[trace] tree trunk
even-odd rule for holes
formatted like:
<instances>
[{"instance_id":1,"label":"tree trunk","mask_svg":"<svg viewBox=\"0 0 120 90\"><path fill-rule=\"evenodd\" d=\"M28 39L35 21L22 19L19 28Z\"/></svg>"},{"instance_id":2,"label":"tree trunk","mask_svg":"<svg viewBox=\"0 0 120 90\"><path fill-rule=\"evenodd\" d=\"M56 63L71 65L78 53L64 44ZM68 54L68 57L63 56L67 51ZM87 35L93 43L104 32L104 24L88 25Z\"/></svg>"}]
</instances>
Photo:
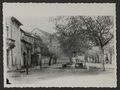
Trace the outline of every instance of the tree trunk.
<instances>
[{"instance_id":1,"label":"tree trunk","mask_svg":"<svg viewBox=\"0 0 120 90\"><path fill-rule=\"evenodd\" d=\"M110 64L112 64L112 54L110 54Z\"/></svg>"},{"instance_id":2,"label":"tree trunk","mask_svg":"<svg viewBox=\"0 0 120 90\"><path fill-rule=\"evenodd\" d=\"M97 61L98 59L97 63L101 62L99 60L99 55L97 55Z\"/></svg>"},{"instance_id":3,"label":"tree trunk","mask_svg":"<svg viewBox=\"0 0 120 90\"><path fill-rule=\"evenodd\" d=\"M101 49L101 54L102 66L103 71L105 71L105 65L104 54L104 50L102 46Z\"/></svg>"},{"instance_id":4,"label":"tree trunk","mask_svg":"<svg viewBox=\"0 0 120 90\"><path fill-rule=\"evenodd\" d=\"M53 64L56 64L57 62L57 58L53 58Z\"/></svg>"},{"instance_id":5,"label":"tree trunk","mask_svg":"<svg viewBox=\"0 0 120 90\"><path fill-rule=\"evenodd\" d=\"M53 56L53 64L55 64L55 58Z\"/></svg>"},{"instance_id":6,"label":"tree trunk","mask_svg":"<svg viewBox=\"0 0 120 90\"><path fill-rule=\"evenodd\" d=\"M70 63L72 63L72 57L69 57Z\"/></svg>"},{"instance_id":7,"label":"tree trunk","mask_svg":"<svg viewBox=\"0 0 120 90\"><path fill-rule=\"evenodd\" d=\"M84 67L85 66L86 68L86 62L88 62L88 56L85 56L84 60L85 59Z\"/></svg>"},{"instance_id":8,"label":"tree trunk","mask_svg":"<svg viewBox=\"0 0 120 90\"><path fill-rule=\"evenodd\" d=\"M55 64L57 64L57 57L55 60Z\"/></svg>"},{"instance_id":9,"label":"tree trunk","mask_svg":"<svg viewBox=\"0 0 120 90\"><path fill-rule=\"evenodd\" d=\"M49 61L49 67L51 65L52 57L51 55Z\"/></svg>"},{"instance_id":10,"label":"tree trunk","mask_svg":"<svg viewBox=\"0 0 120 90\"><path fill-rule=\"evenodd\" d=\"M40 69L42 69L42 56L41 54L40 61Z\"/></svg>"}]
</instances>

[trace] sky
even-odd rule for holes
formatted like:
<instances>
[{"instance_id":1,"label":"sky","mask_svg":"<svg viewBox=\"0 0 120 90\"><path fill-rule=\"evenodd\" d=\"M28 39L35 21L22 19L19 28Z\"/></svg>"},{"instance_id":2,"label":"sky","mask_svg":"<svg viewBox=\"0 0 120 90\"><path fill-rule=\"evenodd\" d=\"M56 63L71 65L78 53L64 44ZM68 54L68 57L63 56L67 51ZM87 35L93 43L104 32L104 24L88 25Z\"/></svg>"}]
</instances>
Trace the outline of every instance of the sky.
<instances>
[{"instance_id":1,"label":"sky","mask_svg":"<svg viewBox=\"0 0 120 90\"><path fill-rule=\"evenodd\" d=\"M55 16L59 16L82 15L92 16L99 15L114 15L115 13L115 5L114 3L108 4L110 3L104 4L90 4L86 3L86 4L81 3L75 4L76 3L70 4L71 3L66 4L48 3L3 3L3 17L9 16L13 16L17 18L23 25L21 28L26 31L31 31L35 28L38 28L44 31L51 33L55 32L54 25L54 23L49 21L50 17Z\"/></svg>"}]
</instances>

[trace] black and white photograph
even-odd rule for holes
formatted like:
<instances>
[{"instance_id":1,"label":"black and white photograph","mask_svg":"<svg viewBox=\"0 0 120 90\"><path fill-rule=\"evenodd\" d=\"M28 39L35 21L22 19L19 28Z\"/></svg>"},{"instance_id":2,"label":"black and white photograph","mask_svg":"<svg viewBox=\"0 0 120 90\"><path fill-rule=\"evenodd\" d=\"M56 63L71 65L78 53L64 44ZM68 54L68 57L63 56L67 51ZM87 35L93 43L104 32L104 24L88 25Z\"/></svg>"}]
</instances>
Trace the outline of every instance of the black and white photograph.
<instances>
[{"instance_id":1,"label":"black and white photograph","mask_svg":"<svg viewBox=\"0 0 120 90\"><path fill-rule=\"evenodd\" d=\"M3 5L3 64L4 70L3 74L4 82L4 87L22 87L20 88L29 87L86 87L110 87L112 88L117 87L117 65L116 42L117 44L116 37L116 3L10 3L4 2Z\"/></svg>"}]
</instances>

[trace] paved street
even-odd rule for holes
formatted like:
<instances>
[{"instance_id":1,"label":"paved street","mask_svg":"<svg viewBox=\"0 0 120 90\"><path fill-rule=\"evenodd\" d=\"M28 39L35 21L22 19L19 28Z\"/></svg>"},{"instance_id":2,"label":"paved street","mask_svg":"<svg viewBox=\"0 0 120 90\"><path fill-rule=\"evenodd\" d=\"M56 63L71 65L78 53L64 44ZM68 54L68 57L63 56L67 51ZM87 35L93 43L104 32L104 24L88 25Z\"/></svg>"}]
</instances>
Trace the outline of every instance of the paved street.
<instances>
[{"instance_id":1,"label":"paved street","mask_svg":"<svg viewBox=\"0 0 120 90\"><path fill-rule=\"evenodd\" d=\"M44 87L92 87L96 86L101 87L115 87L116 85L115 70L114 68L106 68L106 71L102 71L101 69L90 69L89 71L85 69L77 69L71 68L73 69L67 68L69 69L62 69L55 66L57 65L52 65L52 66L48 68L44 68L40 70L39 67L34 70L29 70L29 75L25 75L27 74L24 72L9 72L9 79L12 84L9 86L13 86L26 87Z\"/></svg>"}]
</instances>

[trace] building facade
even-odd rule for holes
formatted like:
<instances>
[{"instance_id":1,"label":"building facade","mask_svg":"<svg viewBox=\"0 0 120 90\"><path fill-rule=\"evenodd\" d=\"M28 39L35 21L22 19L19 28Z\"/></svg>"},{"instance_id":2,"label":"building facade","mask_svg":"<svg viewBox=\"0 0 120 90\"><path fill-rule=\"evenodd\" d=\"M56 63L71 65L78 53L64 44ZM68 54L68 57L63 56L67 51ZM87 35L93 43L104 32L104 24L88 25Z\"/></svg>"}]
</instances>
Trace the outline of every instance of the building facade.
<instances>
[{"instance_id":1,"label":"building facade","mask_svg":"<svg viewBox=\"0 0 120 90\"><path fill-rule=\"evenodd\" d=\"M6 28L5 26L7 34L6 38L7 48L6 46L7 58L7 67L9 70L20 69L21 63L22 65L21 56L21 49L20 51L21 47L21 43L20 36L21 35L20 31L20 27L22 24L22 23L18 21L15 17L8 17L4 20L7 20L5 21L6 25Z\"/></svg>"},{"instance_id":2,"label":"building facade","mask_svg":"<svg viewBox=\"0 0 120 90\"><path fill-rule=\"evenodd\" d=\"M39 64L41 63L40 59L41 61L41 48L42 42L39 36L32 34L28 32L23 31L20 27L22 24L21 22L14 17L7 17L5 20L5 27L6 31L4 32L8 33L5 35L7 35L5 39L6 41L6 52L7 60L6 58L7 62L7 69L10 70L16 70L21 69L26 67L26 65L30 66L34 66Z\"/></svg>"},{"instance_id":3,"label":"building facade","mask_svg":"<svg viewBox=\"0 0 120 90\"><path fill-rule=\"evenodd\" d=\"M26 32L21 29L21 47L22 45L21 49L23 65L22 67L26 67L27 63L29 67L30 66L31 68L31 66L35 66L40 64L41 56L41 51L42 45L41 47L42 41L40 38L40 37L37 36L28 32Z\"/></svg>"}]
</instances>

